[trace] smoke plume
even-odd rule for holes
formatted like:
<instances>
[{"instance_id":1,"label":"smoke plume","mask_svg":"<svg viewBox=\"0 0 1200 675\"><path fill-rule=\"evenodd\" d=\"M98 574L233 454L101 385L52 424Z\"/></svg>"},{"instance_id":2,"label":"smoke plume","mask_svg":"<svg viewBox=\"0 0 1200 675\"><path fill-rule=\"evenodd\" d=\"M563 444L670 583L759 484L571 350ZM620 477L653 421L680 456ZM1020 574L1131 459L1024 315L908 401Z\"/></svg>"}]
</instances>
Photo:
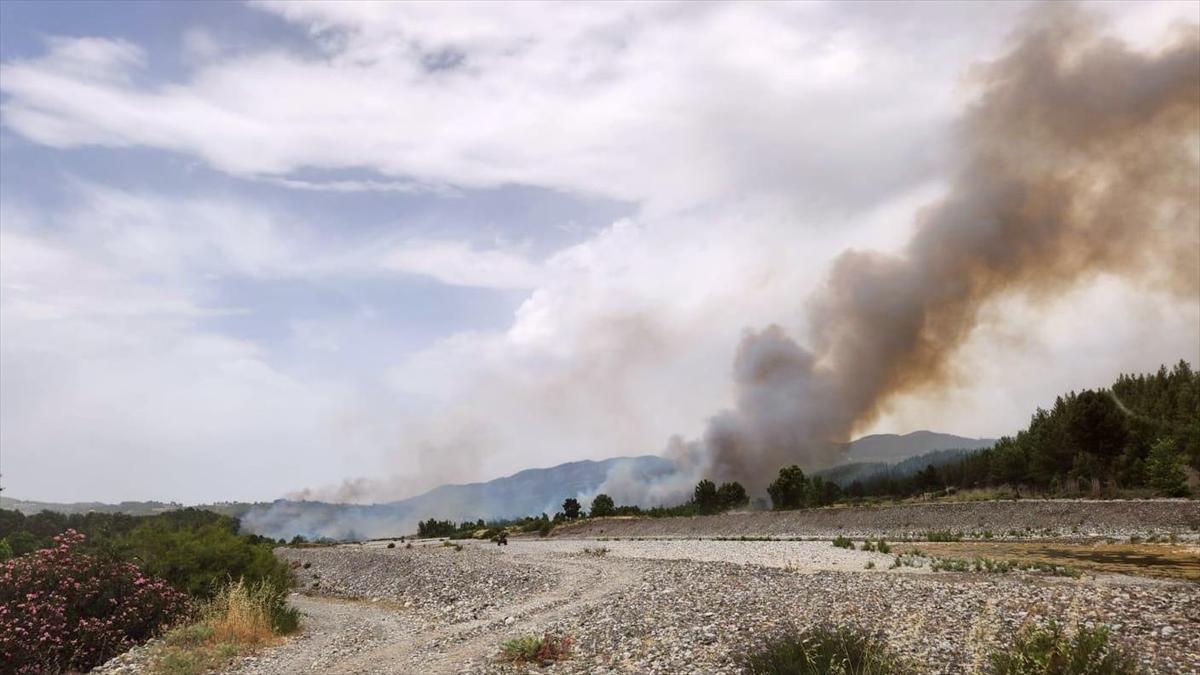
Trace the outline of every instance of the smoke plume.
<instances>
[{"instance_id":1,"label":"smoke plume","mask_svg":"<svg viewBox=\"0 0 1200 675\"><path fill-rule=\"evenodd\" d=\"M1035 16L1007 55L971 72L980 93L960 124L962 163L944 198L920 212L912 239L898 256L853 250L842 253L808 307L808 350L773 326L743 337L734 364L736 407L713 417L703 438L684 451L703 455L707 475L722 480L737 479L758 491L780 466L795 463L812 470L833 464L852 433L874 421L892 396L946 382L955 350L967 340L984 305L1000 296L1019 293L1035 299L1051 297L1095 275L1109 274L1190 299L1200 296L1200 33L1195 26L1182 27L1157 53L1138 53L1101 31L1095 19L1076 8L1046 6Z\"/></svg>"}]
</instances>

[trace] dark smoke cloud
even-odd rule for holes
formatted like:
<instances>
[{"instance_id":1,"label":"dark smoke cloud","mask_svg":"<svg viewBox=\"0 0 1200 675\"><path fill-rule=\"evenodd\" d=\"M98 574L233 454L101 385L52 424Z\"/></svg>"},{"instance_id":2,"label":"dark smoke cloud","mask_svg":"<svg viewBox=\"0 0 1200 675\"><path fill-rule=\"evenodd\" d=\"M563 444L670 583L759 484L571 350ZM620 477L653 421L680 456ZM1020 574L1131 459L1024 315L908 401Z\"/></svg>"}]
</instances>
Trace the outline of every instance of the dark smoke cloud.
<instances>
[{"instance_id":1,"label":"dark smoke cloud","mask_svg":"<svg viewBox=\"0 0 1200 675\"><path fill-rule=\"evenodd\" d=\"M888 400L899 394L943 383L951 376L951 357L970 335L984 306L1001 295L1018 293L1047 299L1093 276L1109 273L1196 301L1200 294L1200 33L1195 26L1181 27L1158 53L1139 53L1101 32L1096 20L1075 7L1047 6L1038 10L1006 56L971 73L980 94L960 125L963 162L945 198L920 212L914 236L899 256L852 250L841 255L808 308L810 349L802 348L776 326L745 336L735 360L736 408L714 416L703 439L689 451L706 455L707 474L721 480L738 479L759 490L781 465L796 463L813 470L836 462L843 443L878 417Z\"/></svg>"}]
</instances>

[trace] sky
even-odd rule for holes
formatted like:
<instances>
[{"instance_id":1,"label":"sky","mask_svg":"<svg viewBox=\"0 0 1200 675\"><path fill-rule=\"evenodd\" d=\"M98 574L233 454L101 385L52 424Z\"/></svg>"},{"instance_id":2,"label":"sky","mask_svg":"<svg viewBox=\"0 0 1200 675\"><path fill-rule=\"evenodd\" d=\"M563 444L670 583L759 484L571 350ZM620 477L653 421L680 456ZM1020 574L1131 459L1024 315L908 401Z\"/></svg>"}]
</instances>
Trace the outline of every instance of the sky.
<instances>
[{"instance_id":1,"label":"sky","mask_svg":"<svg viewBox=\"0 0 1200 675\"><path fill-rule=\"evenodd\" d=\"M695 437L732 396L733 352L744 333L775 324L793 336L805 335L805 303L842 250L896 251L909 239L919 210L942 195L957 160L956 123L970 104L972 67L1000 55L1030 6L1019 3L384 3L316 2L186 3L0 2L0 470L6 497L47 500L270 500L287 494L370 502L405 497L445 482L475 481L566 461L663 452L671 436ZM953 361L958 375L949 386L899 397L863 434L925 429L985 438L1013 433L1060 392L1108 384L1119 374L1200 358L1200 299L1162 295L1097 275L1052 298L1007 296L991 303ZM1200 21L1194 1L1085 4L1131 46L1151 52L1171 27Z\"/></svg>"}]
</instances>

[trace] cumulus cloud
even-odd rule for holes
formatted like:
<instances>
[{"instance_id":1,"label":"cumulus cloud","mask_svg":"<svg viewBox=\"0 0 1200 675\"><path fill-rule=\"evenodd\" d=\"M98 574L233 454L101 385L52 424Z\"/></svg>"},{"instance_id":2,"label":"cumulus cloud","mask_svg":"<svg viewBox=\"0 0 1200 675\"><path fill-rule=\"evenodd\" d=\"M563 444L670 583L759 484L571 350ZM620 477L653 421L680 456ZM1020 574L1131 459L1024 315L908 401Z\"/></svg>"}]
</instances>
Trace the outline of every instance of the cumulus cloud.
<instances>
[{"instance_id":1,"label":"cumulus cloud","mask_svg":"<svg viewBox=\"0 0 1200 675\"><path fill-rule=\"evenodd\" d=\"M734 354L745 329L778 324L792 336L810 333L802 305L837 253L851 246L893 253L904 245L916 209L942 195L956 158L952 125L966 104L961 84L972 62L994 57L1023 8L1013 2L982 5L459 3L261 3L254 6L302 29L315 49L302 54L276 46L235 49L190 37L191 71L166 83L143 77L156 56L129 42L96 37L52 39L41 54L0 65L0 115L7 131L52 148L154 148L195 158L235 177L339 197L447 194L469 200L475 189L516 186L628 201L631 215L555 251L527 244L525 233L502 237L397 228L367 236L217 196L134 193L88 185L48 228L35 213L28 227L4 214L3 446L31 455L65 447L135 455L165 473L172 459L194 468L211 445L220 458L311 462L256 492L331 484L318 494L362 501L400 497L445 480L481 479L571 459L664 451L672 434L697 437L712 412L733 404ZM874 430L903 431L922 426L971 435L1003 434L1024 421L1031 405L1079 383L1103 384L1115 373L1197 355L1197 311L1108 280L1082 289L1074 304L1023 305L1005 298L980 310L980 326L961 347L955 364L973 375L880 409ZM279 364L279 344L221 333L203 318L246 309L210 293L212 278L270 282L302 278L320 289L415 273L454 286L525 292L507 328L466 330L408 349L382 347L366 356L380 381L356 373L326 379ZM1115 29L1137 45L1192 9L1186 5L1132 3L1098 8L1120 16ZM309 317L287 317L287 334L316 351L345 354L342 326ZM1154 314L1153 331L1124 320L1135 310ZM72 424L55 426L50 408L69 411ZM1089 326L1117 324L1100 340ZM1013 386L1013 372L1033 373Z\"/></svg>"}]
</instances>

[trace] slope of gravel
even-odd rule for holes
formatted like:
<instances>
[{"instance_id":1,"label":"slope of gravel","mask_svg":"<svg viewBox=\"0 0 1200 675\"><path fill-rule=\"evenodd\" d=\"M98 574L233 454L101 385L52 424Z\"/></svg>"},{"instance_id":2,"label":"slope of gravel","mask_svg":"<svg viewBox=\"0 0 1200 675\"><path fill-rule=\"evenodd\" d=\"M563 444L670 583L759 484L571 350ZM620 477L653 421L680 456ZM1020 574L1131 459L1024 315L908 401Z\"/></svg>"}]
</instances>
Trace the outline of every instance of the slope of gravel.
<instances>
[{"instance_id":1,"label":"slope of gravel","mask_svg":"<svg viewBox=\"0 0 1200 675\"><path fill-rule=\"evenodd\" d=\"M549 539L545 540L512 540L509 545L512 553L548 554L553 553L579 553L602 550L605 557L656 560L690 560L704 562L725 562L757 565L808 572L819 571L860 571L871 565L880 570L887 570L894 559L894 555L834 547L829 540L809 541L705 541L693 539L600 541L576 539ZM899 573L928 573L928 568L904 566L893 570ZM861 547L863 541L854 541L856 546Z\"/></svg>"},{"instance_id":2,"label":"slope of gravel","mask_svg":"<svg viewBox=\"0 0 1200 675\"><path fill-rule=\"evenodd\" d=\"M1012 531L1049 536L1124 536L1158 533L1194 534L1200 531L1200 500L1021 500L1011 501L911 504L825 508L780 512L749 512L680 518L614 518L590 519L553 530L551 537L723 537L760 536L783 537L885 536L896 538L918 536L930 530L988 531L1000 537Z\"/></svg>"},{"instance_id":3,"label":"slope of gravel","mask_svg":"<svg viewBox=\"0 0 1200 675\"><path fill-rule=\"evenodd\" d=\"M807 575L768 567L675 560L645 566L638 583L578 612L571 620L553 623L548 630L576 638L577 652L573 660L556 665L556 673L738 673L737 656L766 637L789 626L801 627L819 622L852 623L884 634L892 648L928 673L970 673L992 648L1007 641L1023 624L1052 618L1070 623L1111 625L1116 639L1139 655L1148 673L1200 673L1200 585L1137 581L1096 583L1017 575L981 575L959 574L897 575L875 572L821 572ZM504 673L521 670L481 656L468 671Z\"/></svg>"},{"instance_id":4,"label":"slope of gravel","mask_svg":"<svg viewBox=\"0 0 1200 675\"><path fill-rule=\"evenodd\" d=\"M474 619L487 609L500 605L517 603L530 596L552 589L558 582L555 571L506 560L504 550L472 546L458 552L454 547L420 546L409 549L400 544L395 550L349 546L298 549L282 548L276 550L276 556L293 564L302 592L386 603L422 614L427 621L452 623Z\"/></svg>"}]
</instances>

